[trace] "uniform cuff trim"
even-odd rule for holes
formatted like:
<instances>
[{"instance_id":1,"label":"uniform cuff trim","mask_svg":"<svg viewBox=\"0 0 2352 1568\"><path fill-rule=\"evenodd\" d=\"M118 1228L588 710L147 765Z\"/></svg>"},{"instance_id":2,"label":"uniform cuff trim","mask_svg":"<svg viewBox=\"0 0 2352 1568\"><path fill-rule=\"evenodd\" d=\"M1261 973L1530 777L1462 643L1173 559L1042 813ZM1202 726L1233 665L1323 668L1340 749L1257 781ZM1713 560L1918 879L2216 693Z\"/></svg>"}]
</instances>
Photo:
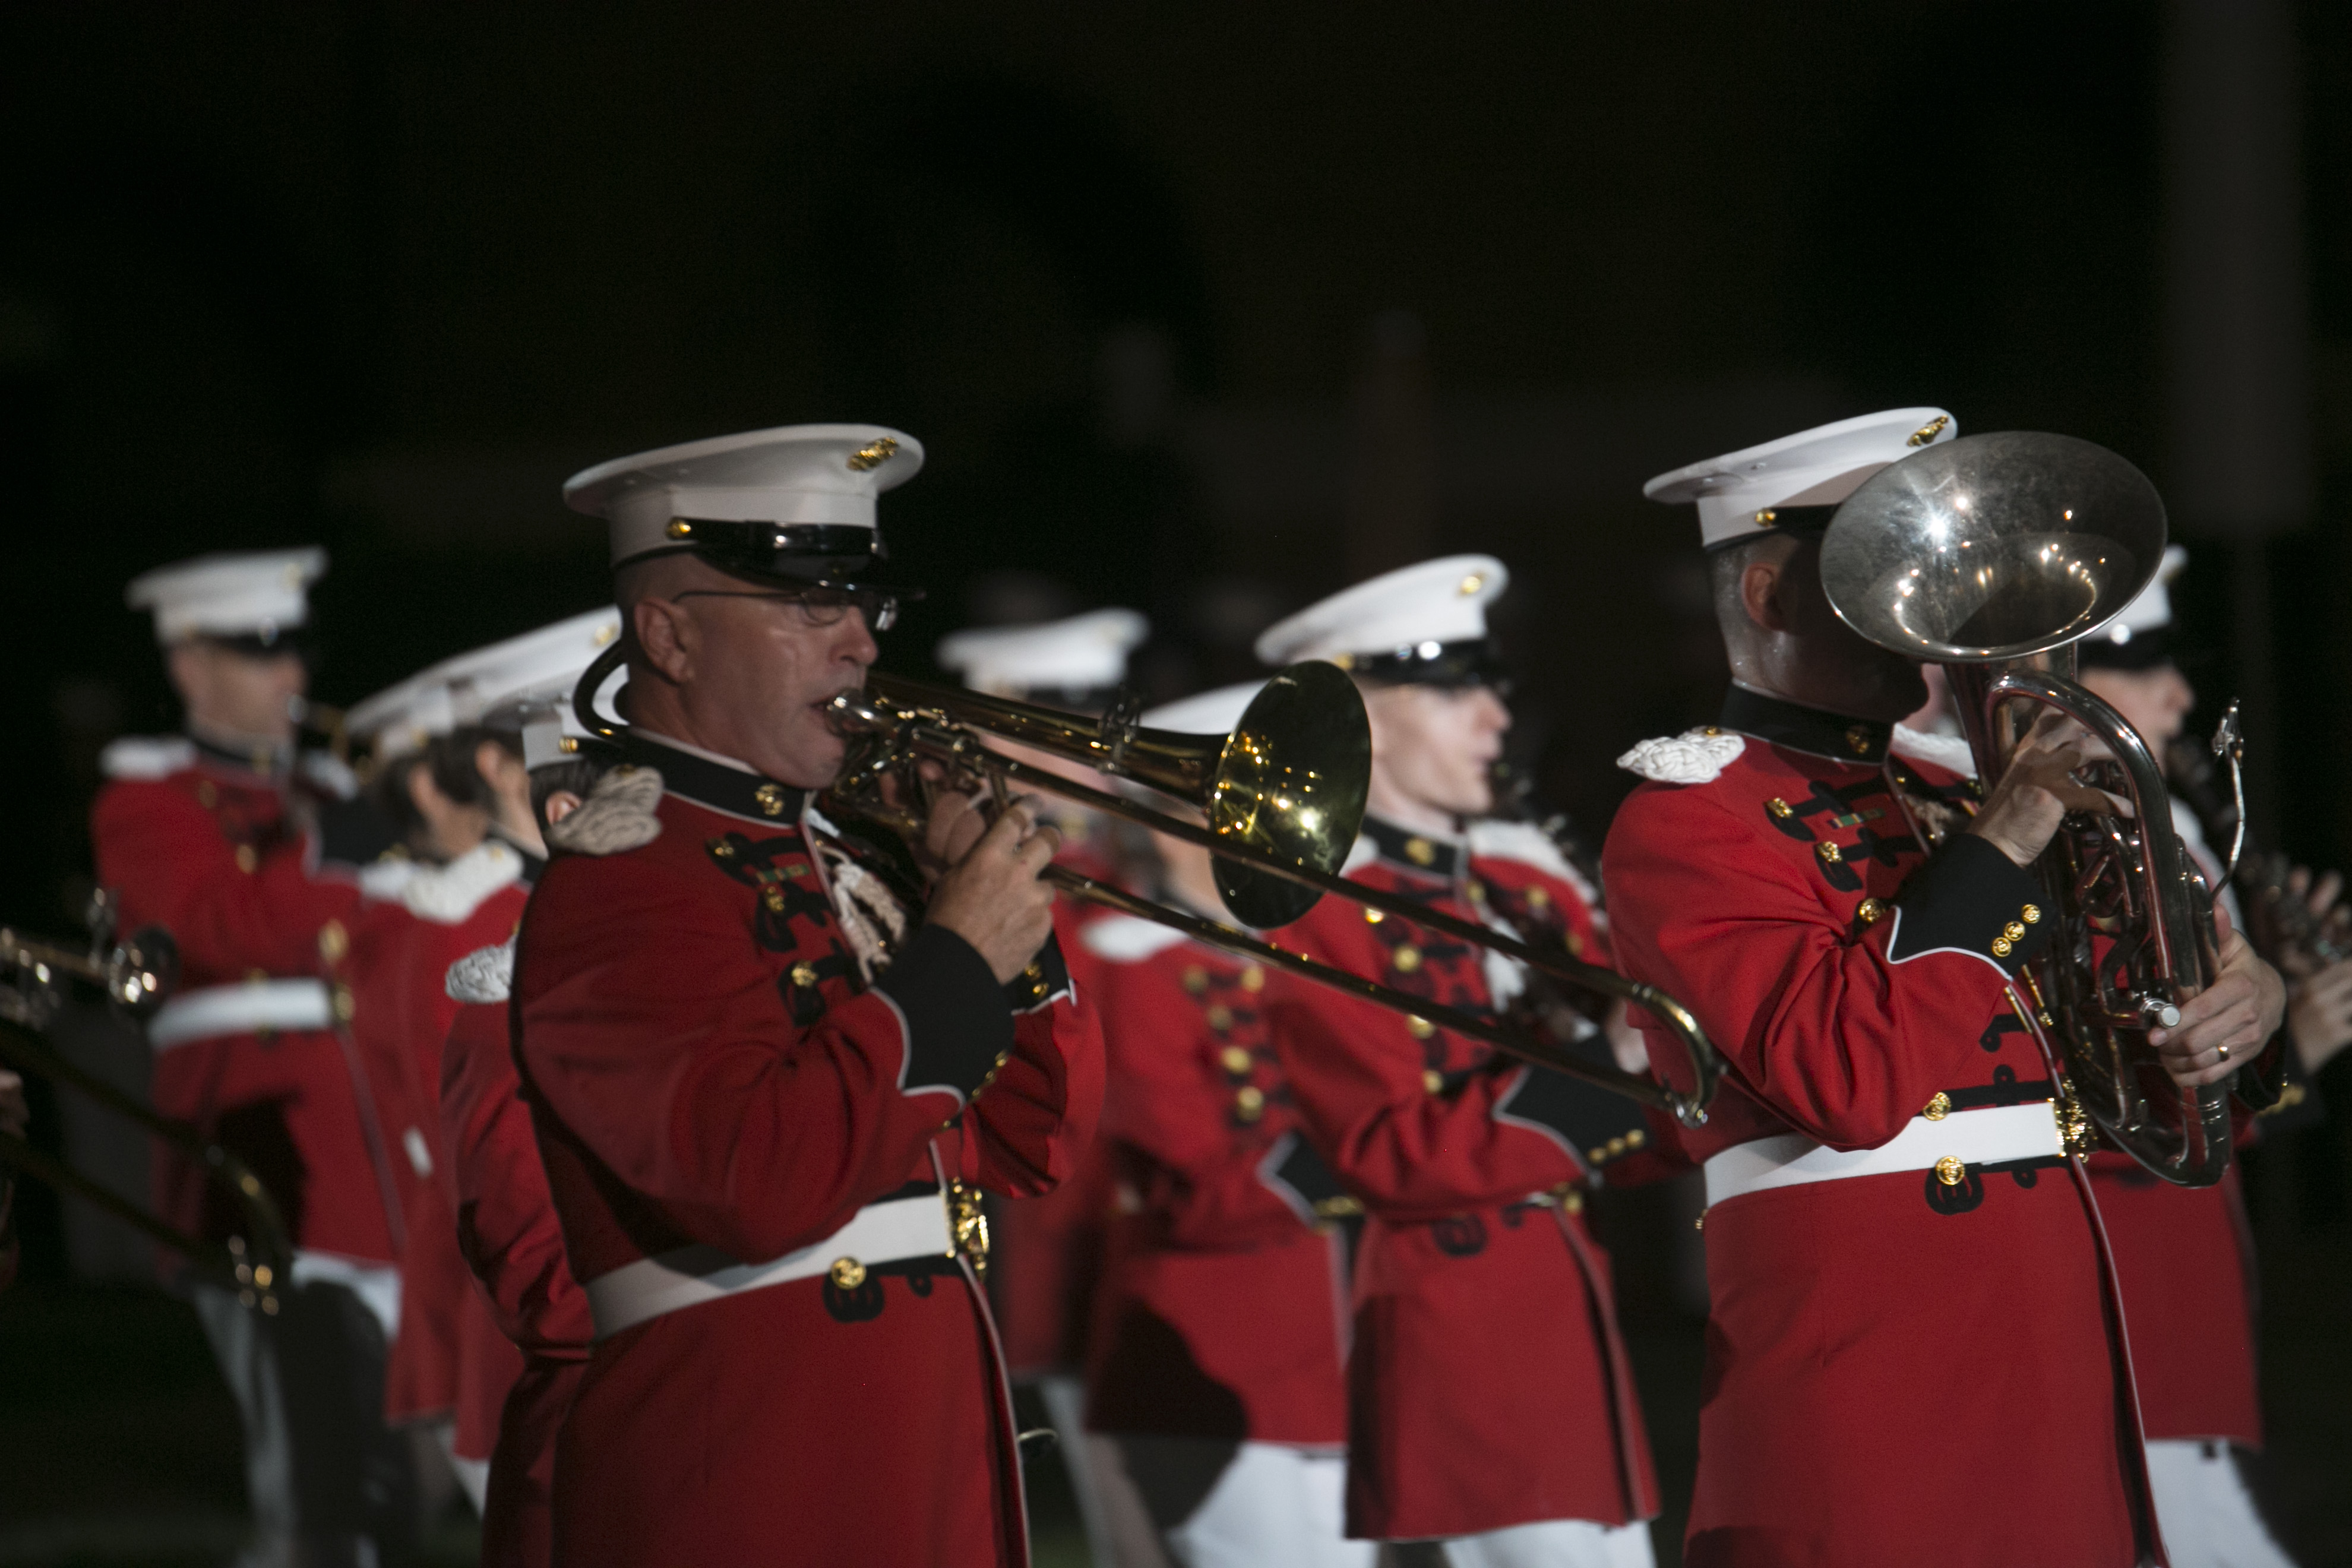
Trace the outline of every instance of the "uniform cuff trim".
<instances>
[{"instance_id":1,"label":"uniform cuff trim","mask_svg":"<svg viewBox=\"0 0 2352 1568\"><path fill-rule=\"evenodd\" d=\"M1014 1015L1035 1013L1073 994L1074 987L1056 935L1051 934L1027 967L1002 987L1006 1005Z\"/></svg>"},{"instance_id":2,"label":"uniform cuff trim","mask_svg":"<svg viewBox=\"0 0 2352 1568\"><path fill-rule=\"evenodd\" d=\"M875 986L898 1011L908 1043L898 1083L906 1095L947 1092L962 1104L992 1077L1013 1046L1013 1018L992 970L970 942L943 926L921 927Z\"/></svg>"},{"instance_id":3,"label":"uniform cuff trim","mask_svg":"<svg viewBox=\"0 0 2352 1568\"><path fill-rule=\"evenodd\" d=\"M1609 1163L1645 1148L1649 1136L1646 1119L1637 1102L1558 1072L1529 1066L1520 1069L1518 1080L1504 1091L1494 1110L1495 1121L1538 1131L1560 1145L1586 1172L1597 1174Z\"/></svg>"},{"instance_id":4,"label":"uniform cuff trim","mask_svg":"<svg viewBox=\"0 0 2352 1568\"><path fill-rule=\"evenodd\" d=\"M1984 838L1965 835L1957 837L1908 880L1896 901L1886 948L1889 963L1899 964L1933 952L1959 952L1991 964L2008 977L2014 977L2050 941L2054 923L2046 917L2039 878Z\"/></svg>"},{"instance_id":5,"label":"uniform cuff trim","mask_svg":"<svg viewBox=\"0 0 2352 1568\"><path fill-rule=\"evenodd\" d=\"M1324 1161L1304 1138L1295 1131L1285 1133L1258 1163L1257 1179L1286 1205L1305 1226L1311 1227L1331 1220L1353 1217L1362 1213L1361 1203L1347 1192Z\"/></svg>"}]
</instances>

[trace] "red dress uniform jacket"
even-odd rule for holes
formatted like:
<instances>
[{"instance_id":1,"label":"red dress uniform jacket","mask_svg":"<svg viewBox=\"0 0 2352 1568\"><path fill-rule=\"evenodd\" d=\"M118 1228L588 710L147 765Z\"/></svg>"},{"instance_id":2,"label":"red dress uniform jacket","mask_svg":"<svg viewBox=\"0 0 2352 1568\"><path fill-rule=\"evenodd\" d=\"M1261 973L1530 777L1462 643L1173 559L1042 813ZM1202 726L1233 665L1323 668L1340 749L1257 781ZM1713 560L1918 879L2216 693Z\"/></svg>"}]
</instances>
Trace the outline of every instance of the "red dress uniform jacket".
<instances>
[{"instance_id":1,"label":"red dress uniform jacket","mask_svg":"<svg viewBox=\"0 0 2352 1568\"><path fill-rule=\"evenodd\" d=\"M808 817L801 791L636 737L636 768L607 774L598 795L615 801L645 788L650 842L605 856L559 855L526 910L517 959L518 1057L572 1266L594 1302L601 1276L691 1247L748 1263L815 1246L879 1199L919 1197L945 1179L1016 1194L1044 1191L1065 1176L1100 1106L1100 1035L1072 997L1054 945L1008 993L968 944L940 927L916 927L871 985L861 957L901 914L875 870ZM962 1259L932 1255L745 1290L652 1318L599 1341L558 1442L554 1555L567 1564L1026 1563L1025 1519L1006 1386L982 1293Z\"/></svg>"},{"instance_id":2,"label":"red dress uniform jacket","mask_svg":"<svg viewBox=\"0 0 2352 1568\"><path fill-rule=\"evenodd\" d=\"M385 1415L393 1423L448 1415L457 1410L462 1321L474 1288L457 1243L455 1183L439 1110L443 1046L458 1005L446 990L448 969L465 955L512 936L537 863L501 839L492 838L446 865L422 869L400 886L395 899L362 916L352 961L352 1035L374 1080L392 1086L382 1095L405 1222L402 1263L401 1329L386 1363Z\"/></svg>"},{"instance_id":3,"label":"red dress uniform jacket","mask_svg":"<svg viewBox=\"0 0 2352 1568\"><path fill-rule=\"evenodd\" d=\"M2099 1151L2087 1161L2120 1286L2145 1434L2151 1439L2223 1439L2258 1448L2262 1432L2255 1348L2256 1268L2238 1173L2234 1166L2215 1188L2182 1189L2154 1177L2120 1152ZM2244 919L2195 813L2176 796L2173 821L2210 883L2222 888L2233 925L2243 931ZM2242 1113L2238 1119L2241 1149L2253 1141L2257 1121ZM2282 1037L2275 1047L2292 1057L2292 1044Z\"/></svg>"},{"instance_id":4,"label":"red dress uniform jacket","mask_svg":"<svg viewBox=\"0 0 2352 1568\"><path fill-rule=\"evenodd\" d=\"M1712 1303L1699 1467L1685 1561L1694 1564L1876 1565L1929 1556L1943 1565L2132 1564L2140 1559L2144 1486L2126 1359L2110 1330L2114 1310L2095 1207L2078 1162L2052 1155L1944 1183L1934 1171L1867 1175L1750 1192L1717 1204L1704 1217ZM1733 690L1721 726L1635 750L1626 765L1649 777L1622 806L1605 846L1604 870L1619 965L1689 1005L1726 1058L1728 1070L1706 1126L1684 1137L1695 1158L1791 1131L1838 1150L1874 1149L1922 1119L2051 1099L2055 1073L2021 1021L2011 977L2048 938L2033 877L1963 828L1975 786L1928 763L1887 755L1890 730ZM1654 1034L1653 1064L1672 1078L1680 1070Z\"/></svg>"},{"instance_id":5,"label":"red dress uniform jacket","mask_svg":"<svg viewBox=\"0 0 2352 1568\"><path fill-rule=\"evenodd\" d=\"M552 1496L556 1438L589 1358L593 1334L589 1307L565 1260L562 1232L513 1059L508 1004L514 947L510 942L483 950L452 967L446 988L461 1000L442 1058L442 1138L456 1191L458 1246L478 1283L460 1324L457 1452L490 1460L481 1551L485 1568L545 1568L552 1560Z\"/></svg>"},{"instance_id":6,"label":"red dress uniform jacket","mask_svg":"<svg viewBox=\"0 0 2352 1568\"><path fill-rule=\"evenodd\" d=\"M2255 1349L2255 1267L2238 1172L2234 1167L2213 1188L2186 1189L2161 1181L2123 1153L2100 1150L2087 1161L2120 1288L2145 1436L2153 1439L2226 1440L2258 1448L2263 1439Z\"/></svg>"},{"instance_id":7,"label":"red dress uniform jacket","mask_svg":"<svg viewBox=\"0 0 2352 1568\"><path fill-rule=\"evenodd\" d=\"M1586 1227L1581 1196L1597 1163L1645 1141L1638 1109L1554 1074L1496 1060L1491 1048L1305 982L1268 982L1267 1011L1295 1103L1318 1152L1369 1215L1355 1276L1347 1505L1349 1536L1398 1539L1458 1536L1558 1518L1622 1525L1658 1511L1651 1458L1615 1314L1607 1256ZM1486 846L1444 843L1368 820L1351 877L1417 897L1462 918L1504 920L1527 940L1559 942L1592 959L1606 959L1591 908L1549 842L1536 829L1481 824ZM1320 961L1466 1010L1487 1010L1498 998L1478 949L1332 897L1277 936L1282 944ZM1618 1131L1594 1131L1596 1112Z\"/></svg>"},{"instance_id":8,"label":"red dress uniform jacket","mask_svg":"<svg viewBox=\"0 0 2352 1568\"><path fill-rule=\"evenodd\" d=\"M1097 1138L1077 1152L1072 1174L1047 1194L991 1204L991 1260L987 1281L1007 1365L1017 1383L1045 1374L1072 1373L1085 1363L1091 1311L1103 1263L1105 1219L1111 1205L1114 1180L1107 1151ZM1094 1015L1104 1017L1095 989L1099 967L1083 944L1082 932L1108 911L1064 897L1055 905L1056 939L1066 956L1073 985ZM1056 862L1116 885L1114 869L1093 854L1064 852Z\"/></svg>"},{"instance_id":9,"label":"red dress uniform jacket","mask_svg":"<svg viewBox=\"0 0 2352 1568\"><path fill-rule=\"evenodd\" d=\"M118 891L122 930L162 924L179 944L182 996L262 978L330 978L351 947L348 925L362 900L357 880L320 872L316 840L299 825L294 804L314 787L299 776L188 741L167 739L117 742L106 753L107 782L93 805L92 834L99 883ZM158 1050L151 1094L159 1111L186 1121L243 1157L275 1198L297 1247L379 1264L394 1259L397 1197L373 1089L348 1043L324 1028L213 1035ZM218 1240L240 1228L237 1210L180 1153L158 1145L154 1182L158 1212L173 1225Z\"/></svg>"},{"instance_id":10,"label":"red dress uniform jacket","mask_svg":"<svg viewBox=\"0 0 2352 1568\"><path fill-rule=\"evenodd\" d=\"M1101 1139L1118 1175L1118 1207L1088 1361L1089 1426L1099 1431L1284 1444L1336 1453L1346 1444L1347 1242L1340 1219L1355 1210L1297 1131L1297 1116L1260 1006L1267 974L1260 965L1193 942L1160 924L1116 915L1090 925L1083 941L1096 964L1108 1067Z\"/></svg>"}]
</instances>

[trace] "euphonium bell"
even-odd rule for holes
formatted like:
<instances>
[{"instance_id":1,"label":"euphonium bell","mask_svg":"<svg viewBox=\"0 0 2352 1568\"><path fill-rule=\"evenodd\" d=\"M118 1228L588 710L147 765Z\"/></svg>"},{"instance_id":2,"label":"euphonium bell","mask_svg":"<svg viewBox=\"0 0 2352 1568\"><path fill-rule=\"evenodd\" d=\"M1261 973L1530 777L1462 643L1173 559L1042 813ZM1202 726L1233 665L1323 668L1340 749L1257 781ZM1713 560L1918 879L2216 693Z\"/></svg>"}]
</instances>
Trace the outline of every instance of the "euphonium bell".
<instances>
[{"instance_id":1,"label":"euphonium bell","mask_svg":"<svg viewBox=\"0 0 2352 1568\"><path fill-rule=\"evenodd\" d=\"M2166 512L2156 489L2125 458L2086 441L2046 433L2010 432L1958 438L1905 458L1867 479L1835 512L1820 551L1823 588L1835 612L1877 647L1945 666L1981 779L1990 790L2040 707L2063 710L2105 745L2112 758L2084 771L2133 806L2131 820L2071 812L2038 863L2046 906L2059 915L2057 940L2025 973L2036 1032L2067 1068L2068 1090L2108 1140L2158 1175L2181 1185L2209 1185L2221 1178L2231 1154L2226 1081L2183 1094L2163 1070L2147 1033L2177 1021L2179 1005L2210 984L2218 969L2211 896L2175 831L2162 773L2142 739L2110 706L2074 682L2074 643L2109 622L2155 578L2166 545Z\"/></svg>"}]
</instances>

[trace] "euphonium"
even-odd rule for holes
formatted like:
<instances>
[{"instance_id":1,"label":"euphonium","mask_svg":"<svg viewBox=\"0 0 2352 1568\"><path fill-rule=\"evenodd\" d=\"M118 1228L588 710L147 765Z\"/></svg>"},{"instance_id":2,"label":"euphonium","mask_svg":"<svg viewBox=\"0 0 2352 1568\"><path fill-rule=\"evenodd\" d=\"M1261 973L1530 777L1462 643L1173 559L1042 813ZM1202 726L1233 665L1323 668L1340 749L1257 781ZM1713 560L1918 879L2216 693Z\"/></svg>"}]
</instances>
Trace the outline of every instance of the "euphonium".
<instances>
[{"instance_id":1,"label":"euphonium","mask_svg":"<svg viewBox=\"0 0 2352 1568\"><path fill-rule=\"evenodd\" d=\"M2088 442L2056 435L2012 432L1966 437L1919 451L1870 478L1836 510L1821 548L1822 584L1834 611L1876 646L1945 667L1980 777L1989 792L2040 709L2064 711L2104 744L2110 757L2083 770L2085 780L2128 802L2133 815L2069 813L2038 862L2044 903L2058 921L2054 941L2022 975L2035 1030L2066 1070L2061 1091L2115 1145L2167 1182L2199 1187L2219 1182L2230 1160L2229 1081L2181 1092L2147 1039L2218 973L2212 895L2176 832L2161 770L2141 738L2109 705L2074 681L2075 641L2112 620L2156 575L2166 542L2166 510L2154 487L2125 458Z\"/></svg>"}]
</instances>

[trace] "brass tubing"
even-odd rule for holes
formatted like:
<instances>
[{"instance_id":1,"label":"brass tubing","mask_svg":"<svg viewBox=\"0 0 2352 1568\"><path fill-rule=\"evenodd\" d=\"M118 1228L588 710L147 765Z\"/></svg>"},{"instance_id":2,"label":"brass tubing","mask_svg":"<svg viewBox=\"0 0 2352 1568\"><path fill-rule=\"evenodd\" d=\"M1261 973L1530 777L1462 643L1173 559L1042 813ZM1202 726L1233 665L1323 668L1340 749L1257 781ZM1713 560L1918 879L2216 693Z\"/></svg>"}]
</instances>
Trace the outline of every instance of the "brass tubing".
<instances>
[{"instance_id":1,"label":"brass tubing","mask_svg":"<svg viewBox=\"0 0 2352 1568\"><path fill-rule=\"evenodd\" d=\"M1009 782L1048 792L1265 871L1497 952L1563 982L1643 1006L1682 1045L1693 1068L1694 1089L1689 1102L1701 1121L1721 1076L1721 1060L1696 1017L1680 1003L1652 985L1562 954L1547 953L1489 928L1345 878L1267 858L1233 846L1209 829L978 746L961 732L930 724L897 724L893 738L937 760L993 771Z\"/></svg>"},{"instance_id":2,"label":"brass tubing","mask_svg":"<svg viewBox=\"0 0 2352 1568\"><path fill-rule=\"evenodd\" d=\"M1043 875L1047 880L1082 899L1177 930L1195 939L1450 1031L1490 1044L1506 1054L1672 1113L1688 1126L1705 1123L1705 1107L1647 1079L1592 1064L1478 1016L1404 992L1316 961L1214 921L1148 900L1057 865L1049 865Z\"/></svg>"},{"instance_id":3,"label":"brass tubing","mask_svg":"<svg viewBox=\"0 0 2352 1568\"><path fill-rule=\"evenodd\" d=\"M168 1117L53 1052L22 1027L0 1022L0 1059L80 1093L113 1113L123 1116L195 1159L209 1180L224 1188L245 1214L247 1233L242 1247L205 1242L183 1233L129 1200L16 1139L0 1142L0 1162L16 1166L49 1184L88 1199L239 1288L254 1288L262 1299L289 1278L293 1251L275 1204L261 1183L239 1158L185 1123Z\"/></svg>"}]
</instances>

